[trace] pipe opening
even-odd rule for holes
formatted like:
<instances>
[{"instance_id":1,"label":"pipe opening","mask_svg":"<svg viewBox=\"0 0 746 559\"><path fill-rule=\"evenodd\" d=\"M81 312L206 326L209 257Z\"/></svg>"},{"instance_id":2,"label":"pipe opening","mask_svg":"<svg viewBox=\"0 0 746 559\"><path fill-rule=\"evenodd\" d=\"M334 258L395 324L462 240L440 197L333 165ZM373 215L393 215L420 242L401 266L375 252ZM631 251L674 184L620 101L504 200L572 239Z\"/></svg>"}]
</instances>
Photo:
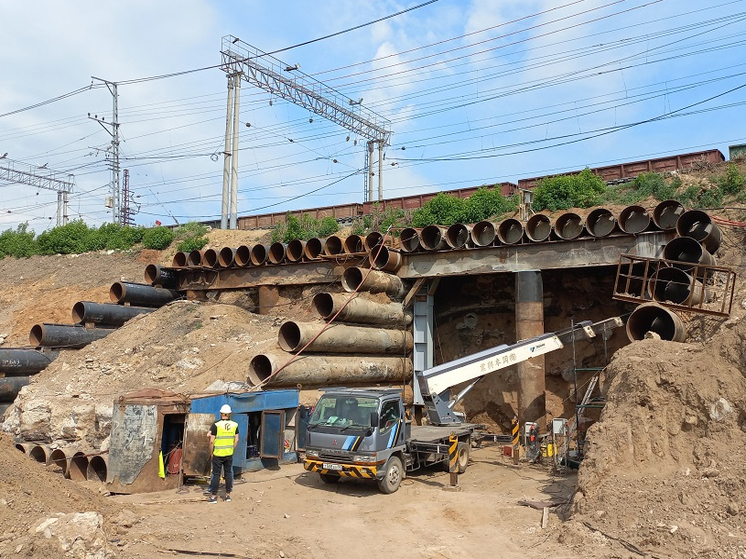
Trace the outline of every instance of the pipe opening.
<instances>
[{"instance_id":1,"label":"pipe opening","mask_svg":"<svg viewBox=\"0 0 746 559\"><path fill-rule=\"evenodd\" d=\"M187 263L188 255L184 252L180 251L175 254L172 263L174 267L186 267Z\"/></svg>"},{"instance_id":2,"label":"pipe opening","mask_svg":"<svg viewBox=\"0 0 746 559\"><path fill-rule=\"evenodd\" d=\"M220 267L225 268L229 268L234 264L236 251L230 247L224 247L219 251L218 258L218 263Z\"/></svg>"},{"instance_id":3,"label":"pipe opening","mask_svg":"<svg viewBox=\"0 0 746 559\"><path fill-rule=\"evenodd\" d=\"M421 247L418 229L409 227L402 229L400 237L400 244L402 250L409 253L417 251Z\"/></svg>"},{"instance_id":4,"label":"pipe opening","mask_svg":"<svg viewBox=\"0 0 746 559\"><path fill-rule=\"evenodd\" d=\"M271 361L268 356L260 354L254 357L251 361L249 367L249 374L248 379L251 384L257 385L266 380L272 373L273 366Z\"/></svg>"},{"instance_id":5,"label":"pipe opening","mask_svg":"<svg viewBox=\"0 0 746 559\"><path fill-rule=\"evenodd\" d=\"M305 245L306 243L299 239L293 239L287 244L286 251L286 257L288 261L293 262L300 262L303 257Z\"/></svg>"},{"instance_id":6,"label":"pipe opening","mask_svg":"<svg viewBox=\"0 0 746 559\"><path fill-rule=\"evenodd\" d=\"M696 210L691 210L682 214L679 218L676 224L677 233L681 236L686 236L691 237L702 243L711 254L714 254L720 246L722 239L722 234L719 228L712 220L708 214L702 211Z\"/></svg>"},{"instance_id":7,"label":"pipe opening","mask_svg":"<svg viewBox=\"0 0 746 559\"><path fill-rule=\"evenodd\" d=\"M87 473L89 462L87 456L82 452L80 451L75 453L71 459L68 467L70 480L85 481L87 478Z\"/></svg>"},{"instance_id":8,"label":"pipe opening","mask_svg":"<svg viewBox=\"0 0 746 559\"><path fill-rule=\"evenodd\" d=\"M449 246L454 249L459 249L465 247L470 239L469 228L465 225L457 222L449 227L446 233L446 241Z\"/></svg>"},{"instance_id":9,"label":"pipe opening","mask_svg":"<svg viewBox=\"0 0 746 559\"><path fill-rule=\"evenodd\" d=\"M572 212L568 212L560 215L556 220L554 226L555 233L563 240L573 240L579 237L583 232L584 226L580 216Z\"/></svg>"},{"instance_id":10,"label":"pipe opening","mask_svg":"<svg viewBox=\"0 0 746 559\"><path fill-rule=\"evenodd\" d=\"M626 329L628 337L631 341L643 340L648 332L656 333L662 340L684 342L686 337L686 332L680 318L676 314L657 304L653 303L649 303L637 307L628 318Z\"/></svg>"},{"instance_id":11,"label":"pipe opening","mask_svg":"<svg viewBox=\"0 0 746 559\"><path fill-rule=\"evenodd\" d=\"M156 282L159 278L160 274L158 265L154 264L150 264L145 267L144 278L145 282L152 284ZM73 313L75 312L73 309Z\"/></svg>"},{"instance_id":12,"label":"pipe opening","mask_svg":"<svg viewBox=\"0 0 746 559\"><path fill-rule=\"evenodd\" d=\"M281 242L276 242L270 245L268 256L268 261L273 264L278 264L282 263L285 259L286 255L286 246Z\"/></svg>"},{"instance_id":13,"label":"pipe opening","mask_svg":"<svg viewBox=\"0 0 746 559\"><path fill-rule=\"evenodd\" d=\"M251 265L251 248L246 245L241 245L236 249L235 258L235 263L240 267L245 267Z\"/></svg>"},{"instance_id":14,"label":"pipe opening","mask_svg":"<svg viewBox=\"0 0 746 559\"><path fill-rule=\"evenodd\" d=\"M251 247L251 261L252 265L258 266L264 264L267 260L267 249L264 245L258 244Z\"/></svg>"},{"instance_id":15,"label":"pipe opening","mask_svg":"<svg viewBox=\"0 0 746 559\"><path fill-rule=\"evenodd\" d=\"M114 282L110 288L110 301L117 303L121 302L126 294L126 286L121 282Z\"/></svg>"},{"instance_id":16,"label":"pipe opening","mask_svg":"<svg viewBox=\"0 0 746 559\"><path fill-rule=\"evenodd\" d=\"M208 267L213 268L217 266L218 262L218 253L215 249L212 248L205 250L202 256L202 263Z\"/></svg>"},{"instance_id":17,"label":"pipe opening","mask_svg":"<svg viewBox=\"0 0 746 559\"><path fill-rule=\"evenodd\" d=\"M643 232L649 228L651 223L651 219L647 210L641 206L633 205L624 208L619 215L618 223L621 230L626 233L631 234L637 234Z\"/></svg>"},{"instance_id":18,"label":"pipe opening","mask_svg":"<svg viewBox=\"0 0 746 559\"><path fill-rule=\"evenodd\" d=\"M72 309L72 322L77 323L83 322L86 314L85 306L85 302L80 301L75 304Z\"/></svg>"},{"instance_id":19,"label":"pipe opening","mask_svg":"<svg viewBox=\"0 0 746 559\"><path fill-rule=\"evenodd\" d=\"M364 241L365 247L369 252L379 245L383 243L383 234L377 231L373 231L366 236Z\"/></svg>"},{"instance_id":20,"label":"pipe opening","mask_svg":"<svg viewBox=\"0 0 746 559\"><path fill-rule=\"evenodd\" d=\"M35 346L39 346L44 337L44 328L43 324L37 324L32 327L29 336L30 345Z\"/></svg>"},{"instance_id":21,"label":"pipe opening","mask_svg":"<svg viewBox=\"0 0 746 559\"><path fill-rule=\"evenodd\" d=\"M488 221L482 221L475 224L471 232L472 241L477 246L481 247L490 245L494 242L496 233L494 224Z\"/></svg>"},{"instance_id":22,"label":"pipe opening","mask_svg":"<svg viewBox=\"0 0 746 559\"><path fill-rule=\"evenodd\" d=\"M188 254L187 259L187 266L195 267L201 264L203 258L203 254L201 250L195 249Z\"/></svg>"},{"instance_id":23,"label":"pipe opening","mask_svg":"<svg viewBox=\"0 0 746 559\"><path fill-rule=\"evenodd\" d=\"M500 241L504 244L508 244L510 245L518 243L522 240L524 232L523 224L515 218L509 218L499 223L497 234Z\"/></svg>"},{"instance_id":24,"label":"pipe opening","mask_svg":"<svg viewBox=\"0 0 746 559\"><path fill-rule=\"evenodd\" d=\"M319 258L322 252L322 243L320 239L315 237L310 239L306 242L304 251L306 258L314 260Z\"/></svg>"},{"instance_id":25,"label":"pipe opening","mask_svg":"<svg viewBox=\"0 0 746 559\"><path fill-rule=\"evenodd\" d=\"M313 306L317 312L322 318L327 319L331 317L334 310L334 303L332 295L328 293L323 292L315 295L312 301Z\"/></svg>"},{"instance_id":26,"label":"pipe opening","mask_svg":"<svg viewBox=\"0 0 746 559\"><path fill-rule=\"evenodd\" d=\"M594 237L600 238L608 236L616 229L617 221L611 211L605 208L597 208L589 213L586 223L586 227L589 233Z\"/></svg>"},{"instance_id":27,"label":"pipe opening","mask_svg":"<svg viewBox=\"0 0 746 559\"><path fill-rule=\"evenodd\" d=\"M344 251L342 241L338 236L333 235L325 238L323 245L324 253L331 256L336 255L342 254Z\"/></svg>"},{"instance_id":28,"label":"pipe opening","mask_svg":"<svg viewBox=\"0 0 746 559\"><path fill-rule=\"evenodd\" d=\"M31 448L29 453L29 457L37 462L41 463L46 464L48 460L47 450L43 445L38 445Z\"/></svg>"},{"instance_id":29,"label":"pipe opening","mask_svg":"<svg viewBox=\"0 0 746 559\"><path fill-rule=\"evenodd\" d=\"M526 234L529 239L534 242L541 242L546 241L550 237L552 230L551 223L549 217L543 214L535 214L527 221L526 228Z\"/></svg>"},{"instance_id":30,"label":"pipe opening","mask_svg":"<svg viewBox=\"0 0 746 559\"><path fill-rule=\"evenodd\" d=\"M102 456L91 456L86 473L86 478L89 480L96 480L102 482L106 482L107 474L107 469L108 469L106 461Z\"/></svg>"},{"instance_id":31,"label":"pipe opening","mask_svg":"<svg viewBox=\"0 0 746 559\"><path fill-rule=\"evenodd\" d=\"M52 451L49 457L49 464L53 464L58 467L61 468L63 476L67 478L67 458L64 451L61 449L56 449Z\"/></svg>"},{"instance_id":32,"label":"pipe opening","mask_svg":"<svg viewBox=\"0 0 746 559\"><path fill-rule=\"evenodd\" d=\"M293 352L300 349L301 335L300 329L296 323L291 321L287 321L281 325L278 336L278 344L284 351Z\"/></svg>"},{"instance_id":33,"label":"pipe opening","mask_svg":"<svg viewBox=\"0 0 746 559\"><path fill-rule=\"evenodd\" d=\"M343 241L344 252L352 254L358 253L365 252L364 243L362 238L359 235L353 234L345 238L344 243Z\"/></svg>"},{"instance_id":34,"label":"pipe opening","mask_svg":"<svg viewBox=\"0 0 746 559\"><path fill-rule=\"evenodd\" d=\"M349 292L353 292L359 288L363 280L363 269L356 267L351 267L346 269L343 273L341 282L344 289Z\"/></svg>"},{"instance_id":35,"label":"pipe opening","mask_svg":"<svg viewBox=\"0 0 746 559\"><path fill-rule=\"evenodd\" d=\"M444 235L445 233L445 229L436 225L430 225L422 229L420 236L420 241L423 247L427 250L440 250L445 244Z\"/></svg>"},{"instance_id":36,"label":"pipe opening","mask_svg":"<svg viewBox=\"0 0 746 559\"><path fill-rule=\"evenodd\" d=\"M653 220L656 226L665 231L675 229L679 216L684 213L684 206L679 202L675 200L666 200L657 205L653 212Z\"/></svg>"}]
</instances>

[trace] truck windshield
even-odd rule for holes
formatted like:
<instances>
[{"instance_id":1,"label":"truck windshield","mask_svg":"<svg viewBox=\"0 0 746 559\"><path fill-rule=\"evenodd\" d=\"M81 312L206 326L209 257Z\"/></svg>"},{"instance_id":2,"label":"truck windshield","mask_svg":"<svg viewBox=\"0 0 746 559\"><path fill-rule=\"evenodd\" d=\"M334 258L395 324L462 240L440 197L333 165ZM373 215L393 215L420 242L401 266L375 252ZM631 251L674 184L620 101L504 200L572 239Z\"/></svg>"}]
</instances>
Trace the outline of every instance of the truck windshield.
<instances>
[{"instance_id":1,"label":"truck windshield","mask_svg":"<svg viewBox=\"0 0 746 559\"><path fill-rule=\"evenodd\" d=\"M370 425L370 413L377 411L378 403L377 398L334 395L323 395L319 400L309 421L309 426L360 427L366 427Z\"/></svg>"}]
</instances>

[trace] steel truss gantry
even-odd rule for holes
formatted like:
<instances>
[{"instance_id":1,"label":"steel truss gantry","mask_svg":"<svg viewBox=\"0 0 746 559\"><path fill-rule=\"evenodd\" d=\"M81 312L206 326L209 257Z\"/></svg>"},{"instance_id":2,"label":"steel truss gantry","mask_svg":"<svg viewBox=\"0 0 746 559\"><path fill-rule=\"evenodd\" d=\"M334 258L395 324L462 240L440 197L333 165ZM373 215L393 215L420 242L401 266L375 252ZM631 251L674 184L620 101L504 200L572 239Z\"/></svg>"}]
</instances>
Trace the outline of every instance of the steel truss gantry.
<instances>
[{"instance_id":1,"label":"steel truss gantry","mask_svg":"<svg viewBox=\"0 0 746 559\"><path fill-rule=\"evenodd\" d=\"M5 157L0 160L0 179L13 183L26 185L57 192L57 225L65 225L68 221L68 196L73 190L75 183L73 174L61 172L46 168L46 164L42 167L17 161Z\"/></svg>"}]
</instances>

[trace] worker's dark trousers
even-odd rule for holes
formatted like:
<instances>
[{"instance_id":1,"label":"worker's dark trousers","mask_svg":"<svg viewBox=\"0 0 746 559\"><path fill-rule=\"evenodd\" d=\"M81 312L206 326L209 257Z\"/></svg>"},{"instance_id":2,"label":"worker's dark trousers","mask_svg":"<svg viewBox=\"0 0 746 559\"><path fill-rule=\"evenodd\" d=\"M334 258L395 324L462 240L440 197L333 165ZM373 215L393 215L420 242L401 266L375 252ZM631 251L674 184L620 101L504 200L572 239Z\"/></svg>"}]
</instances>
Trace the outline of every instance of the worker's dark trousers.
<instances>
[{"instance_id":1,"label":"worker's dark trousers","mask_svg":"<svg viewBox=\"0 0 746 559\"><path fill-rule=\"evenodd\" d=\"M212 473L209 491L213 494L217 494L222 470L226 485L226 493L229 494L232 492L233 484L233 456L212 456Z\"/></svg>"}]
</instances>

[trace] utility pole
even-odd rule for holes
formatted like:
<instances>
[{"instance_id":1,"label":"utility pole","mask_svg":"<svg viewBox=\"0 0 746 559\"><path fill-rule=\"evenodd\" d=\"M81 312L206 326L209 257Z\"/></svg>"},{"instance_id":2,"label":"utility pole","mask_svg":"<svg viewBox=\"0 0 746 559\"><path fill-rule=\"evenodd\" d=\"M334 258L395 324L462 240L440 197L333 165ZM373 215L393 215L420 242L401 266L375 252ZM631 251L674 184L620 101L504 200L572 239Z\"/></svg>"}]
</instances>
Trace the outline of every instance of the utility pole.
<instances>
[{"instance_id":1,"label":"utility pole","mask_svg":"<svg viewBox=\"0 0 746 559\"><path fill-rule=\"evenodd\" d=\"M232 122L233 123L232 113L233 107L233 87L235 76L228 74L228 92L227 101L226 124L224 147L224 160L222 190L221 223L221 229L227 229L231 195L230 182L231 171L230 170Z\"/></svg>"},{"instance_id":2,"label":"utility pole","mask_svg":"<svg viewBox=\"0 0 746 559\"><path fill-rule=\"evenodd\" d=\"M274 95L323 117L368 140L364 187L364 195L366 199L372 198L372 159L373 143L377 143L379 150L379 201L383 198L382 158L384 146L389 144L391 135L390 122L362 105L362 99L354 100L299 70L299 64L289 65L242 41L237 37L229 35L222 38L221 55L221 67L236 88L241 79ZM231 155L234 166L238 151L237 104L234 99L233 126L233 149ZM230 118L230 88L229 84L229 107L226 122L226 153L228 153L228 122ZM223 192L225 198L226 173L224 164Z\"/></svg>"},{"instance_id":3,"label":"utility pole","mask_svg":"<svg viewBox=\"0 0 746 559\"><path fill-rule=\"evenodd\" d=\"M134 217L139 211L139 204L137 210L133 210L131 207L132 199L132 195L129 186L129 173L128 169L124 169L123 174L123 189L121 209L121 221L123 226L134 226Z\"/></svg>"},{"instance_id":4,"label":"utility pole","mask_svg":"<svg viewBox=\"0 0 746 559\"><path fill-rule=\"evenodd\" d=\"M5 180L14 183L23 184L57 192L57 226L64 225L68 223L68 194L73 191L74 184L74 175L60 172L49 169L45 165L41 166L32 165L10 159L5 156L0 159L0 180Z\"/></svg>"},{"instance_id":5,"label":"utility pole","mask_svg":"<svg viewBox=\"0 0 746 559\"><path fill-rule=\"evenodd\" d=\"M88 117L99 123L112 137L111 144L111 148L109 160L112 173L111 189L112 209L112 222L124 225L121 210L120 167L120 158L119 149L120 141L119 137L118 106L118 84L113 82L92 76L93 79L103 82L107 87L111 93L113 102L112 121L107 123L104 117L99 118L97 114L92 117L89 112Z\"/></svg>"}]
</instances>

